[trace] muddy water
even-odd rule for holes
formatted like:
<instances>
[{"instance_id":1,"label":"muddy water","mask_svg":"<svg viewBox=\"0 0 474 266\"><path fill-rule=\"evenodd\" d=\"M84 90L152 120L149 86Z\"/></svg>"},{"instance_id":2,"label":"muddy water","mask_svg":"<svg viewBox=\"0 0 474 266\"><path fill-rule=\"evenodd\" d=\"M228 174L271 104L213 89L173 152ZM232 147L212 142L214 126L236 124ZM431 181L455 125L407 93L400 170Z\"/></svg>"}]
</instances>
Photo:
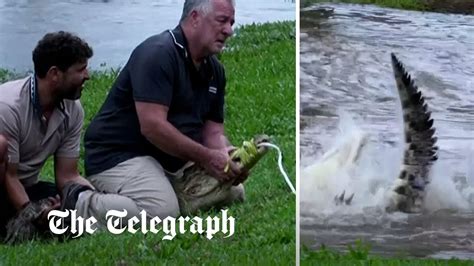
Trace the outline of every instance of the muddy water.
<instances>
[{"instance_id":1,"label":"muddy water","mask_svg":"<svg viewBox=\"0 0 474 266\"><path fill-rule=\"evenodd\" d=\"M373 253L389 256L406 256L448 258L453 256L474 259L474 58L474 16L468 16L404 11L367 6L341 5L314 5L301 11L300 94L301 161L302 169L318 161L324 153L336 145L341 139L350 140L356 130L368 133L370 141L362 160L350 171L341 170L323 182L311 180L311 176L301 176L301 239L304 244L316 249L322 244L342 250L347 250L347 245L360 238L371 244ZM432 168L432 182L428 190L425 209L422 214L386 214L384 208L390 188L398 173L401 158L403 130L401 123L400 106L393 76L390 59L390 52L395 53L415 79L418 86L425 96L435 122L439 149L439 160ZM343 191L356 194L352 206L336 207L333 202L334 195Z\"/></svg>"}]
</instances>

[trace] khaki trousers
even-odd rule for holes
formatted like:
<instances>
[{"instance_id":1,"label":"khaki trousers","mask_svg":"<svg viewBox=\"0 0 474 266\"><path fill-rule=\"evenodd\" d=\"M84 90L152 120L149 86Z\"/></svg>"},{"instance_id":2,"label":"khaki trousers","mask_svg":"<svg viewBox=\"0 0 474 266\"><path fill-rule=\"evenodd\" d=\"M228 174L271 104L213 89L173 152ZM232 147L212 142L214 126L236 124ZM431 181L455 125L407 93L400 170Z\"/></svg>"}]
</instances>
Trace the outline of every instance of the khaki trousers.
<instances>
[{"instance_id":1,"label":"khaki trousers","mask_svg":"<svg viewBox=\"0 0 474 266\"><path fill-rule=\"evenodd\" d=\"M149 218L158 217L162 219L168 216L177 217L180 211L177 197L171 184L169 179L161 165L152 157L147 156L131 158L119 164L112 168L98 174L87 177L96 189L95 191L85 191L81 193L76 204L77 214L84 218L95 217L102 226L106 224L105 217L108 210L128 210L126 220L134 216L139 216L139 212L145 210ZM229 191L229 196L218 206L227 205L237 201L243 201L244 197L244 190L242 185L234 187Z\"/></svg>"},{"instance_id":2,"label":"khaki trousers","mask_svg":"<svg viewBox=\"0 0 474 266\"><path fill-rule=\"evenodd\" d=\"M175 217L179 215L179 207L177 199L172 186L161 165L153 158L149 156L136 157L121 163L112 168L98 174L87 177L96 189L96 191L86 191L81 194L76 204L77 213L84 218L95 217L101 224L105 224L105 216L108 210L127 210L128 214L127 219L133 216L139 216L140 211L145 210L150 218L157 216L162 219L168 216Z\"/></svg>"}]
</instances>

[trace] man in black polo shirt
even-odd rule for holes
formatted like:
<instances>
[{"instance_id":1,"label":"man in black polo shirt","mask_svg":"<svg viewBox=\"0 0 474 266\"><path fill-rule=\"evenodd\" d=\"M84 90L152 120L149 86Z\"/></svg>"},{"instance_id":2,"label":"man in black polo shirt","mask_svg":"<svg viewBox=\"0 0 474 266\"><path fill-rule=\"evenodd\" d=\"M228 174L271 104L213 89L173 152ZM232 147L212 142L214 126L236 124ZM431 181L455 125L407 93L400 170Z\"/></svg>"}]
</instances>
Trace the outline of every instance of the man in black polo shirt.
<instances>
[{"instance_id":1,"label":"man in black polo shirt","mask_svg":"<svg viewBox=\"0 0 474 266\"><path fill-rule=\"evenodd\" d=\"M239 184L246 176L235 163L230 162L227 150L229 144L224 134L224 92L226 80L223 67L214 55L221 51L227 38L233 34L232 26L234 22L234 2L230 0L188 0L184 2L183 14L179 24L176 28L148 38L133 51L129 60L119 75L100 111L91 123L85 134L86 156L85 160L86 174L98 191L107 192L102 195L77 185L72 186L65 192L72 200L69 207L78 209L80 215L84 217L93 216L99 219L110 209L127 209L129 216L136 216L143 208L151 216L165 217L178 215L179 211L178 201L168 178L165 174L176 172L189 160L201 165L213 176L221 180L235 179ZM243 188L241 184L230 191L230 199L243 199ZM223 171L229 161L230 171Z\"/></svg>"}]
</instances>

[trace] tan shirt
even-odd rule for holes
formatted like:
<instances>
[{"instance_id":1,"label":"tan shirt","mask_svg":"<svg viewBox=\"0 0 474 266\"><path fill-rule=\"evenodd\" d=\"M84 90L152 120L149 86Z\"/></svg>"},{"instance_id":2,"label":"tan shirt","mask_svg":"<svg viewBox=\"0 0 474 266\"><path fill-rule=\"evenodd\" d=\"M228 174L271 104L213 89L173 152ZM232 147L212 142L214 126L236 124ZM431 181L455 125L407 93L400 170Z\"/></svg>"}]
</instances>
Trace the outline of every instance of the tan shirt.
<instances>
[{"instance_id":1,"label":"tan shirt","mask_svg":"<svg viewBox=\"0 0 474 266\"><path fill-rule=\"evenodd\" d=\"M49 120L47 127L43 126L38 114L35 113L33 105L30 99L30 77L13 81L0 85L0 133L4 134L8 139L9 145L8 149L9 163L18 164L18 177L25 186L29 186L36 183L42 167L50 155L65 158L79 158L80 142L80 135L83 123L84 112L79 101L64 100L64 110L55 108Z\"/></svg>"}]
</instances>

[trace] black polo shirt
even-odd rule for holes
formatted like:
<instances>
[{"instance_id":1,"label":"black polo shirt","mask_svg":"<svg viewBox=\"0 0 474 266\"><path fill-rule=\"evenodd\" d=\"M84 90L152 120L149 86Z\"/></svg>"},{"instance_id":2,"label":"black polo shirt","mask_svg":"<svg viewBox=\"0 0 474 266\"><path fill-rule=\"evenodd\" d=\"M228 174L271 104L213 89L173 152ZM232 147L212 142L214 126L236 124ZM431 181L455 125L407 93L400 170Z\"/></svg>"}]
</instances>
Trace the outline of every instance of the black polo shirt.
<instances>
[{"instance_id":1,"label":"black polo shirt","mask_svg":"<svg viewBox=\"0 0 474 266\"><path fill-rule=\"evenodd\" d=\"M152 144L141 134L139 122L135 106L135 101L161 104L169 107L168 116L168 121L185 135L198 142L202 142L202 128L206 120L222 123L224 118L224 100L225 78L224 69L215 56L208 57L197 71L192 61L187 46L187 42L180 26L176 28L151 37L140 44L132 53L127 63L118 76L98 114L91 122L85 134L85 163L86 175L93 175L111 168L123 161L139 156L149 155L155 158L166 170L174 172L184 165L185 161L165 153Z\"/></svg>"}]
</instances>

